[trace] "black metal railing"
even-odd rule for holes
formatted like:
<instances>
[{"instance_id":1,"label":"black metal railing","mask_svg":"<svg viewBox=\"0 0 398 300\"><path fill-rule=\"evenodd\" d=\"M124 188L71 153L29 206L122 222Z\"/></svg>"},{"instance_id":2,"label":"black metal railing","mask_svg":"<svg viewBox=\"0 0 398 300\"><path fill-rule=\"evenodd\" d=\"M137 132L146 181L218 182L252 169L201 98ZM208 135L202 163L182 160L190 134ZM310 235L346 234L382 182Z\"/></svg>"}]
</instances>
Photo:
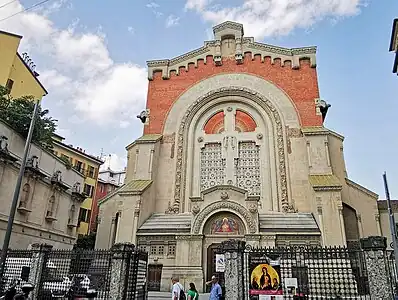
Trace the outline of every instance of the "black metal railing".
<instances>
[{"instance_id":1,"label":"black metal railing","mask_svg":"<svg viewBox=\"0 0 398 300\"><path fill-rule=\"evenodd\" d=\"M302 246L283 248L254 248L247 246L245 252L245 269L249 283L249 300L257 300L261 294L276 295L283 295L283 299L370 299L369 287L363 250L351 249L343 247L308 247Z\"/></svg>"},{"instance_id":2,"label":"black metal railing","mask_svg":"<svg viewBox=\"0 0 398 300\"><path fill-rule=\"evenodd\" d=\"M44 254L44 268L40 279L39 294L39 299L53 299L53 295L65 295L65 297L84 297L88 289L95 289L98 294L98 299L107 299L109 295L109 287L111 272L111 264L112 252L107 250L52 250Z\"/></svg>"}]
</instances>

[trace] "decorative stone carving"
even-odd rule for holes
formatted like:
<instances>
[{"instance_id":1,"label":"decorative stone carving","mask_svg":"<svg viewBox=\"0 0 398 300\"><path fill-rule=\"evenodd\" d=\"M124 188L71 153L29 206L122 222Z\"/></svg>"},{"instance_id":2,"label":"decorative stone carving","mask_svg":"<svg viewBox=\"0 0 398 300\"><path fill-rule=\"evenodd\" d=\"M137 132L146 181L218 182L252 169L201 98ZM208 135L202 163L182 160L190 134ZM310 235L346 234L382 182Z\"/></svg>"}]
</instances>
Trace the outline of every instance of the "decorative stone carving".
<instances>
[{"instance_id":1,"label":"decorative stone carving","mask_svg":"<svg viewBox=\"0 0 398 300\"><path fill-rule=\"evenodd\" d=\"M0 151L8 152L8 138L6 136L2 135L0 137Z\"/></svg>"},{"instance_id":2,"label":"decorative stone carving","mask_svg":"<svg viewBox=\"0 0 398 300\"><path fill-rule=\"evenodd\" d=\"M221 200L228 200L229 198L229 196L227 192L223 191L221 193L220 199L221 197Z\"/></svg>"},{"instance_id":3,"label":"decorative stone carving","mask_svg":"<svg viewBox=\"0 0 398 300\"><path fill-rule=\"evenodd\" d=\"M281 192L281 202L283 210L287 210L288 203L287 184L287 179L285 155L285 149L283 133L283 128L281 118L277 110L272 103L272 102L259 93L243 87L229 86L231 87L217 89L203 95L193 102L186 111L181 121L178 133L177 142L177 157L175 177L174 202L173 208L177 208L175 213L179 213L179 202L184 198L185 180L185 168L183 162L185 158L187 149L185 144L187 140L185 136L189 127L189 125L199 109L214 99L219 97L235 95L245 97L250 99L262 107L274 121L276 129L276 136L277 140L276 144L277 150L276 152L278 157L277 159L279 166L278 168L280 181L279 181ZM271 93L267 97L273 97Z\"/></svg>"},{"instance_id":4,"label":"decorative stone carving","mask_svg":"<svg viewBox=\"0 0 398 300\"><path fill-rule=\"evenodd\" d=\"M197 141L200 143L203 142L203 137L198 137Z\"/></svg>"},{"instance_id":5,"label":"decorative stone carving","mask_svg":"<svg viewBox=\"0 0 398 300\"><path fill-rule=\"evenodd\" d=\"M294 208L293 204L291 204L287 205L284 209L283 207L283 212L286 213L297 213L298 211L298 210Z\"/></svg>"},{"instance_id":6,"label":"decorative stone carving","mask_svg":"<svg viewBox=\"0 0 398 300\"><path fill-rule=\"evenodd\" d=\"M257 139L261 140L262 138L263 140L263 134L259 133L257 135Z\"/></svg>"},{"instance_id":7,"label":"decorative stone carving","mask_svg":"<svg viewBox=\"0 0 398 300\"><path fill-rule=\"evenodd\" d=\"M233 110L233 108L232 107L228 107L227 110L228 112L232 112Z\"/></svg>"},{"instance_id":8,"label":"decorative stone carving","mask_svg":"<svg viewBox=\"0 0 398 300\"><path fill-rule=\"evenodd\" d=\"M35 156L33 156L27 160L27 165L25 166L38 169L39 166L38 157L34 155Z\"/></svg>"},{"instance_id":9,"label":"decorative stone carving","mask_svg":"<svg viewBox=\"0 0 398 300\"><path fill-rule=\"evenodd\" d=\"M252 214L253 212L253 214L258 212L258 206L256 204L252 204L249 206L249 210Z\"/></svg>"},{"instance_id":10,"label":"decorative stone carving","mask_svg":"<svg viewBox=\"0 0 398 300\"><path fill-rule=\"evenodd\" d=\"M386 265L387 261L385 255L385 251L387 247L386 237L376 236L371 236L360 240L361 243L361 247L364 251L365 258L366 264L367 274L372 274L372 276L369 276L369 283L370 295L375 299L387 300L391 299L392 292L390 283L391 277L388 270L390 268Z\"/></svg>"},{"instance_id":11,"label":"decorative stone carving","mask_svg":"<svg viewBox=\"0 0 398 300\"><path fill-rule=\"evenodd\" d=\"M222 151L220 143L212 143L206 145L201 151L201 168L200 172L201 182L201 189L202 191L214 186L221 185L224 183L225 173L225 160L222 159Z\"/></svg>"},{"instance_id":12,"label":"decorative stone carving","mask_svg":"<svg viewBox=\"0 0 398 300\"><path fill-rule=\"evenodd\" d=\"M51 178L51 182L54 183L58 183L62 182L62 172L58 170L56 171L55 171Z\"/></svg>"},{"instance_id":13,"label":"decorative stone carving","mask_svg":"<svg viewBox=\"0 0 398 300\"><path fill-rule=\"evenodd\" d=\"M192 208L192 212L195 216L196 215L200 212L200 209L198 205L194 205Z\"/></svg>"},{"instance_id":14,"label":"decorative stone carving","mask_svg":"<svg viewBox=\"0 0 398 300\"><path fill-rule=\"evenodd\" d=\"M214 211L222 209L230 210L235 212L242 216L248 227L247 229L249 233L255 233L259 230L256 222L250 212L244 207L237 203L230 201L219 201L209 205L203 209L196 217L193 224L192 229L192 234L199 234L202 226L204 222Z\"/></svg>"},{"instance_id":15,"label":"decorative stone carving","mask_svg":"<svg viewBox=\"0 0 398 300\"><path fill-rule=\"evenodd\" d=\"M260 168L259 147L253 142L243 142L239 144L239 158L237 164L236 170L237 186L245 190L247 190L250 196L259 196L261 188L260 179Z\"/></svg>"}]
</instances>

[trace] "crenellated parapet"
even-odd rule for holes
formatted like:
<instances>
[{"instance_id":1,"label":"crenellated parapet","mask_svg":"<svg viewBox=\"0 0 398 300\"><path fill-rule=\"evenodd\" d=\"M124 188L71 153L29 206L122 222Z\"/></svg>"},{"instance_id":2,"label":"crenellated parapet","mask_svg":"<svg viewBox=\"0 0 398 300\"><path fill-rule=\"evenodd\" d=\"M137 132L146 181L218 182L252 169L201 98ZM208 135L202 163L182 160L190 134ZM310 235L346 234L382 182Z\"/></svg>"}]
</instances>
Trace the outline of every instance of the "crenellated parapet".
<instances>
[{"instance_id":1,"label":"crenellated parapet","mask_svg":"<svg viewBox=\"0 0 398 300\"><path fill-rule=\"evenodd\" d=\"M169 79L172 72L179 76L182 68L188 73L190 64L197 68L200 60L205 64L211 62L216 66L223 66L223 61L234 59L237 64L243 64L245 60L249 59L254 60L257 56L261 56L261 62L264 63L267 56L272 65L279 59L282 66L288 66L294 69L299 69L301 65L301 60L309 60L311 67L316 68L316 47L286 48L274 46L257 42L251 37L244 37L243 25L238 23L228 21L213 27L214 36L214 40L204 42L204 46L172 59L154 60L147 62L148 70L148 79L152 81L154 72L162 72L162 79Z\"/></svg>"}]
</instances>

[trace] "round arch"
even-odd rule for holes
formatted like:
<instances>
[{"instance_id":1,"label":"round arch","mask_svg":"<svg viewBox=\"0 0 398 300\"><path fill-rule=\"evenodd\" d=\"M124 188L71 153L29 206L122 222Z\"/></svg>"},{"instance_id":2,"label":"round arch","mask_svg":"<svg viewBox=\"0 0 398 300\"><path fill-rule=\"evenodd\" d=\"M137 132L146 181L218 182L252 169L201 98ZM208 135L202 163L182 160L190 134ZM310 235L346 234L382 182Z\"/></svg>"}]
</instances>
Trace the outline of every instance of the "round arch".
<instances>
[{"instance_id":1,"label":"round arch","mask_svg":"<svg viewBox=\"0 0 398 300\"><path fill-rule=\"evenodd\" d=\"M191 234L202 234L205 226L208 220L213 216L221 212L228 212L233 214L240 218L243 223L247 233L253 234L258 232L258 228L257 223L250 212L246 208L239 204L231 201L218 201L210 204L200 211L194 220L191 229Z\"/></svg>"},{"instance_id":2,"label":"round arch","mask_svg":"<svg viewBox=\"0 0 398 300\"><path fill-rule=\"evenodd\" d=\"M287 211L289 206L288 195L287 172L285 149L286 148L284 135L285 131L285 124L282 119L278 110L270 100L258 92L239 86L228 86L230 87L213 90L197 99L188 107L179 122L179 127L177 131L176 163L174 195L174 204L169 209L176 212L180 211L180 200L184 199L186 170L187 144L189 128L192 121L200 109L214 100L230 96L241 97L254 102L257 105L267 114L272 122L275 139L278 167L278 186L282 210ZM297 118L297 124L299 123Z\"/></svg>"}]
</instances>

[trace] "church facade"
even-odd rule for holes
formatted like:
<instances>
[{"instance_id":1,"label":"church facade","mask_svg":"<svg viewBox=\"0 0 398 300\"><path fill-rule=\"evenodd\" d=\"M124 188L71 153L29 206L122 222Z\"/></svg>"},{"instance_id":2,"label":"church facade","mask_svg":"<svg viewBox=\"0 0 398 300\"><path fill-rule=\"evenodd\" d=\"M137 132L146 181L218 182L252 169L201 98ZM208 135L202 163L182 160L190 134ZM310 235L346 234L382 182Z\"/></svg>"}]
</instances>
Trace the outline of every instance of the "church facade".
<instances>
[{"instance_id":1,"label":"church facade","mask_svg":"<svg viewBox=\"0 0 398 300\"><path fill-rule=\"evenodd\" d=\"M179 275L183 284L194 282L200 288L214 273L214 251L222 241L232 238L241 239L254 246L321 245L348 245L362 237L381 234L376 194L348 179L343 154L343 136L324 127L323 123L329 106L319 95L316 68L316 47L286 49L256 42L253 38L244 36L243 25L232 22L225 22L213 28L214 40L205 42L203 47L172 59L151 61L147 62L149 83L147 107L140 117L145 123L143 136L127 146L128 160L125 184L117 190L100 201L96 248L109 248L117 242L130 242L149 252L149 289L169 290L171 275Z\"/></svg>"}]
</instances>

